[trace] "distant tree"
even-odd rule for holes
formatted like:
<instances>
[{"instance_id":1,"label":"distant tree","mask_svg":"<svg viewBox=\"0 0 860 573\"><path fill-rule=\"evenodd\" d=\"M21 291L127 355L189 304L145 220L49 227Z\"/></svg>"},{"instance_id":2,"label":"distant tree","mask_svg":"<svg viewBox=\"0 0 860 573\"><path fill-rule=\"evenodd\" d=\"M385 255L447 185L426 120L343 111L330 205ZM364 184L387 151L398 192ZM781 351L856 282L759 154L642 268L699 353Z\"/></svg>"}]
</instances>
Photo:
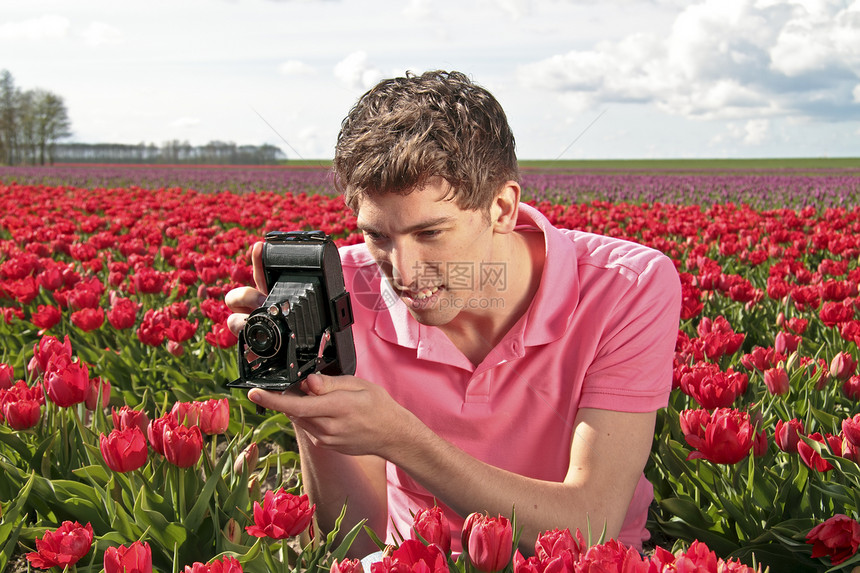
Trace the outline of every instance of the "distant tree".
<instances>
[{"instance_id":1,"label":"distant tree","mask_svg":"<svg viewBox=\"0 0 860 573\"><path fill-rule=\"evenodd\" d=\"M51 92L43 90L35 90L33 101L34 113L39 155L39 162L42 166L47 162L52 165L54 148L58 140L71 136L71 125L65 105L62 97Z\"/></svg>"},{"instance_id":2,"label":"distant tree","mask_svg":"<svg viewBox=\"0 0 860 573\"><path fill-rule=\"evenodd\" d=\"M0 162L8 164L16 163L16 154L18 149L17 136L18 131L17 118L17 108L19 92L15 86L14 79L11 73L5 69L0 72Z\"/></svg>"}]
</instances>

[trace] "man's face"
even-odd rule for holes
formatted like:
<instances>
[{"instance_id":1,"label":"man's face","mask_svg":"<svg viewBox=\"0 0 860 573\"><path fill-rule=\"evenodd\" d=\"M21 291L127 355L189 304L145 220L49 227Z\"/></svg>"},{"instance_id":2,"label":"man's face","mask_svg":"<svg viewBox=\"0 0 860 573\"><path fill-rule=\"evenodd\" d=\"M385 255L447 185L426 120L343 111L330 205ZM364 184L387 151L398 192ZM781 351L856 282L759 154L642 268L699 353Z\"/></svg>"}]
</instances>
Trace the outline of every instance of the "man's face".
<instances>
[{"instance_id":1,"label":"man's face","mask_svg":"<svg viewBox=\"0 0 860 573\"><path fill-rule=\"evenodd\" d=\"M433 179L428 185L407 195L387 194L364 198L360 201L357 216L358 228L362 231L369 250L399 297L405 304L415 319L424 324L439 326L450 323L463 311L471 313L487 307L481 300L493 294L481 278L487 266L493 264L493 230L485 214L479 211L461 209L454 201L445 199L451 189L443 179Z\"/></svg>"}]
</instances>

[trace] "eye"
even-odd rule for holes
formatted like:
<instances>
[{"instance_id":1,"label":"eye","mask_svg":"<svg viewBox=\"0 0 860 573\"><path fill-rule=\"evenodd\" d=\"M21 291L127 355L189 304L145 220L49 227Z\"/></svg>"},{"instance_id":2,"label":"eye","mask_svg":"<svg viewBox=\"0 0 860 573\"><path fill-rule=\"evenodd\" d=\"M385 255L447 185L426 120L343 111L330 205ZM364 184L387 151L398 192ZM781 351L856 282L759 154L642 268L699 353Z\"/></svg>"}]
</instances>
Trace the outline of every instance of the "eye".
<instances>
[{"instance_id":1,"label":"eye","mask_svg":"<svg viewBox=\"0 0 860 573\"><path fill-rule=\"evenodd\" d=\"M369 231L365 230L363 233L366 240L370 240L374 242L378 242L384 238L382 234L374 231Z\"/></svg>"},{"instance_id":2,"label":"eye","mask_svg":"<svg viewBox=\"0 0 860 573\"><path fill-rule=\"evenodd\" d=\"M420 238L429 239L436 238L441 235L442 230L424 230L419 233Z\"/></svg>"}]
</instances>

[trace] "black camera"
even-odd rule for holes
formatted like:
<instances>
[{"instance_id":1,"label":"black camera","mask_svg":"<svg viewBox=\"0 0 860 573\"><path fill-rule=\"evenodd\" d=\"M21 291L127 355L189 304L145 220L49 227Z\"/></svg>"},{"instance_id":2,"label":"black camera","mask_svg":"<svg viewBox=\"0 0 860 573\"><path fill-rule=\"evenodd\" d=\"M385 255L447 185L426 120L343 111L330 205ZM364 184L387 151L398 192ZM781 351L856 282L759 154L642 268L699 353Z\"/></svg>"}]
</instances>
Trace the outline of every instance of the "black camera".
<instances>
[{"instance_id":1,"label":"black camera","mask_svg":"<svg viewBox=\"0 0 860 573\"><path fill-rule=\"evenodd\" d=\"M355 373L356 360L352 329L353 317L350 295L345 289L342 267L337 249L330 237L321 231L303 231L293 232L273 231L266 234L262 257L268 295L262 306L251 313L238 337L238 356L239 378L226 385L233 388L260 388L268 390L283 390L316 372L332 375Z\"/></svg>"}]
</instances>

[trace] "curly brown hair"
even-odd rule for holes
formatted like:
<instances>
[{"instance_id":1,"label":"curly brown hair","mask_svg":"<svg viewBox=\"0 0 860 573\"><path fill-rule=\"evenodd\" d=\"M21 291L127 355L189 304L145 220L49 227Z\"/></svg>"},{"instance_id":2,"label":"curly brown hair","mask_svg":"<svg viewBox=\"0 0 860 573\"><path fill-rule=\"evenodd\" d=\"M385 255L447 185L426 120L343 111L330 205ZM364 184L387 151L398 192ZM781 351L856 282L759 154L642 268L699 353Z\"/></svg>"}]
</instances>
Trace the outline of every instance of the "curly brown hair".
<instances>
[{"instance_id":1,"label":"curly brown hair","mask_svg":"<svg viewBox=\"0 0 860 573\"><path fill-rule=\"evenodd\" d=\"M505 182L519 180L514 138L501 105L490 92L474 83L461 72L430 71L418 76L408 72L405 76L382 81L362 96L343 120L337 142L333 165L336 188L344 194L347 205L356 212L361 197L384 193L407 194L424 186L431 178L442 177L452 188L450 197L461 209L488 210L492 201Z\"/></svg>"}]
</instances>

